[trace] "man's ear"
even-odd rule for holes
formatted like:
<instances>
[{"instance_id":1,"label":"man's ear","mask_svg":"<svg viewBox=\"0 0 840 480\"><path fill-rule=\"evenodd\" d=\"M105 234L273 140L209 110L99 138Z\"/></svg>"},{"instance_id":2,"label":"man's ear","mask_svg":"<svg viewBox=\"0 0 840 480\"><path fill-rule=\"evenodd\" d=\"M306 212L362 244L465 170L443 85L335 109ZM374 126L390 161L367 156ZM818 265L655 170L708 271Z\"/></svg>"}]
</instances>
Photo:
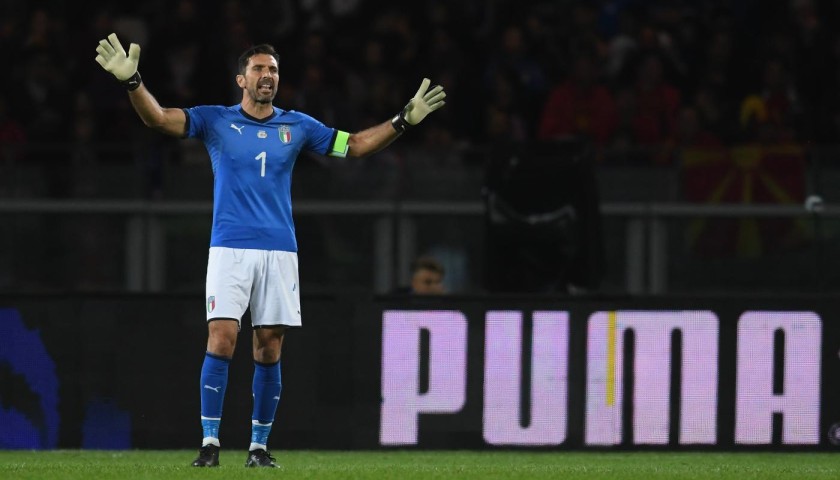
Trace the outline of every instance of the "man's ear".
<instances>
[{"instance_id":1,"label":"man's ear","mask_svg":"<svg viewBox=\"0 0 840 480\"><path fill-rule=\"evenodd\" d=\"M239 74L236 77L236 81L237 85L241 88L245 88L245 78L243 75Z\"/></svg>"}]
</instances>

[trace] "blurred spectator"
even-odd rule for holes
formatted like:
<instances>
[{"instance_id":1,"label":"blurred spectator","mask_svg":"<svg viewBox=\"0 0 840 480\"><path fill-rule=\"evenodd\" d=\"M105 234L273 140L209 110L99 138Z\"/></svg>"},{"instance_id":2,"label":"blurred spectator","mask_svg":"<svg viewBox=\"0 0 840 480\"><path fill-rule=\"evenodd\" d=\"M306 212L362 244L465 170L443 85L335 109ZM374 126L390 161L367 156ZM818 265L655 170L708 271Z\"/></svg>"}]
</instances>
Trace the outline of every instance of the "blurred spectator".
<instances>
[{"instance_id":1,"label":"blurred spectator","mask_svg":"<svg viewBox=\"0 0 840 480\"><path fill-rule=\"evenodd\" d=\"M223 4L221 14L221 27L225 32L218 40L219 58L237 58L240 53L255 43L252 37L243 7L237 0L228 0ZM221 98L228 98L229 104L234 104L237 100L242 91L235 82L231 80L226 84L227 95ZM225 64L220 71L225 72L219 76L227 79L234 79L238 73L238 65L233 60ZM281 70L285 65L288 58L281 58ZM286 83L285 77L281 76L281 86ZM283 18L292 18L284 14Z\"/></svg>"},{"instance_id":2,"label":"blurred spectator","mask_svg":"<svg viewBox=\"0 0 840 480\"><path fill-rule=\"evenodd\" d=\"M337 115L336 112L336 107L342 104L341 98L341 94L334 94L327 84L326 72L324 72L323 63L309 63L303 69L301 81L299 82L301 98L302 102L301 109L329 124L335 124Z\"/></svg>"},{"instance_id":3,"label":"blurred spectator","mask_svg":"<svg viewBox=\"0 0 840 480\"><path fill-rule=\"evenodd\" d=\"M704 128L699 114L696 108L692 106L685 106L680 109L673 135L659 150L656 164L678 164L679 155L687 150L698 150L703 151L720 149L724 146L721 141L715 134Z\"/></svg>"},{"instance_id":4,"label":"blurred spectator","mask_svg":"<svg viewBox=\"0 0 840 480\"><path fill-rule=\"evenodd\" d=\"M732 142L737 134L737 113L740 96L742 77L747 76L742 72L743 66L738 64L735 54L734 37L728 30L720 29L711 32L709 41L705 43L697 63L693 67L693 75L689 87L691 91L691 104L696 109L703 128L713 133L723 141Z\"/></svg>"},{"instance_id":5,"label":"blurred spectator","mask_svg":"<svg viewBox=\"0 0 840 480\"><path fill-rule=\"evenodd\" d=\"M703 124L696 108L691 106L685 106L681 108L677 119L677 123L672 140L672 145L678 148L715 148L723 146L721 140L712 132L705 128Z\"/></svg>"},{"instance_id":6,"label":"blurred spectator","mask_svg":"<svg viewBox=\"0 0 840 480\"><path fill-rule=\"evenodd\" d=\"M650 12L650 25L645 26L642 31L646 34L645 39L641 44L642 49L657 53L663 61L666 72L666 78L671 82L677 84L683 84L687 79L689 72L688 57L699 40L691 7L681 1L672 1L670 2L656 2Z\"/></svg>"},{"instance_id":7,"label":"blurred spectator","mask_svg":"<svg viewBox=\"0 0 840 480\"><path fill-rule=\"evenodd\" d=\"M582 52L591 52L595 56L599 58L605 57L608 49L608 44L598 33L597 17L598 13L593 2L583 1L577 1L572 4L568 13L556 19L564 23L569 22L563 40L562 56L558 59L565 64L566 58L573 58ZM543 12L543 17L548 17L547 12ZM566 16L566 21L561 19ZM570 70L567 65L565 70Z\"/></svg>"},{"instance_id":8,"label":"blurred spectator","mask_svg":"<svg viewBox=\"0 0 840 480\"><path fill-rule=\"evenodd\" d=\"M160 42L170 44L177 44L197 40L204 37L203 32L203 23L200 16L200 8L196 0L176 0L164 19L164 23L158 30L158 37Z\"/></svg>"},{"instance_id":9,"label":"blurred spectator","mask_svg":"<svg viewBox=\"0 0 840 480\"><path fill-rule=\"evenodd\" d=\"M720 93L725 93L732 89L736 74L734 61L733 42L732 35L724 30L712 33L703 53L702 61L696 67L696 80Z\"/></svg>"},{"instance_id":10,"label":"blurred spectator","mask_svg":"<svg viewBox=\"0 0 840 480\"><path fill-rule=\"evenodd\" d=\"M800 95L802 114L799 135L802 140L823 140L821 123L825 120L823 92L830 92L832 88L830 80L834 72L826 74L826 65L836 64L837 59L831 57L832 38L826 30L825 22L827 18L827 2L823 2L823 12L818 12L818 7L814 0L790 0L790 6L794 27L794 39L795 67L792 72L793 80Z\"/></svg>"},{"instance_id":11,"label":"blurred spectator","mask_svg":"<svg viewBox=\"0 0 840 480\"><path fill-rule=\"evenodd\" d=\"M349 124L355 128L378 121L374 120L390 115L392 111L402 109L405 101L396 76L392 74L387 65L385 42L377 38L371 38L366 41L361 49L360 68L348 72L347 85L348 91L347 100L359 116L364 116Z\"/></svg>"},{"instance_id":12,"label":"blurred spectator","mask_svg":"<svg viewBox=\"0 0 840 480\"><path fill-rule=\"evenodd\" d=\"M625 70L628 63L634 56L639 47L637 38L638 32L638 21L636 12L630 9L623 9L617 15L617 30L614 36L609 38L606 48L606 54L604 67L606 75L610 78L616 78Z\"/></svg>"},{"instance_id":13,"label":"blurred spectator","mask_svg":"<svg viewBox=\"0 0 840 480\"><path fill-rule=\"evenodd\" d=\"M201 99L208 98L228 97L229 85L233 78L222 76L225 70L224 65L219 63L217 52L207 47L208 43L217 49L218 43L205 26L201 16L207 13L210 4L200 4L194 0L176 0L172 14L163 19L163 24L155 32L146 58L161 58L155 63L142 70L145 78L162 87L157 93L159 101L165 104L190 105L201 103Z\"/></svg>"},{"instance_id":14,"label":"blurred spectator","mask_svg":"<svg viewBox=\"0 0 840 480\"><path fill-rule=\"evenodd\" d=\"M344 86L342 73L344 69L327 50L326 40L323 35L317 32L313 32L306 36L299 65L295 65L290 68L281 66L281 75L295 84L300 95L299 99L302 103L299 108L329 124L340 123L344 124L351 122L356 114L346 101L343 92ZM283 108L292 109L284 105L279 105Z\"/></svg>"},{"instance_id":15,"label":"blurred spectator","mask_svg":"<svg viewBox=\"0 0 840 480\"><path fill-rule=\"evenodd\" d=\"M411 273L411 292L417 295L433 295L446 293L443 286L445 271L443 265L434 258L427 256L416 258L412 264Z\"/></svg>"},{"instance_id":16,"label":"blurred spectator","mask_svg":"<svg viewBox=\"0 0 840 480\"><path fill-rule=\"evenodd\" d=\"M602 146L608 142L616 127L616 109L612 93L598 81L598 66L593 55L581 53L575 57L571 74L567 80L554 88L550 93L547 103L543 109L537 137L542 140L548 140L571 136L579 136Z\"/></svg>"},{"instance_id":17,"label":"blurred spectator","mask_svg":"<svg viewBox=\"0 0 840 480\"><path fill-rule=\"evenodd\" d=\"M242 17L238 19L249 26L248 31L261 38L280 39L284 41L293 37L298 25L302 20L300 2L296 0L258 0L247 3L247 9L254 14L249 18ZM246 5L241 3L237 0L227 0L225 9L229 11L233 9L244 10ZM243 45L239 51L244 50L249 45ZM355 3L349 1L345 3Z\"/></svg>"},{"instance_id":18,"label":"blurred spectator","mask_svg":"<svg viewBox=\"0 0 840 480\"><path fill-rule=\"evenodd\" d=\"M99 166L98 138L96 134L97 130L90 102L86 94L78 93L75 98L73 128L70 157L68 162L71 168L69 172L72 182L72 191L74 197L91 197L97 193Z\"/></svg>"},{"instance_id":19,"label":"blurred spectator","mask_svg":"<svg viewBox=\"0 0 840 480\"><path fill-rule=\"evenodd\" d=\"M655 145L663 142L672 135L681 101L681 94L677 88L665 80L661 58L655 54L646 54L636 66L633 88L634 102L632 106L632 130L634 141L641 145Z\"/></svg>"},{"instance_id":20,"label":"blurred spectator","mask_svg":"<svg viewBox=\"0 0 840 480\"><path fill-rule=\"evenodd\" d=\"M482 104L489 115L484 118L485 130L482 140L493 143L510 141L514 139L521 140L530 138L531 134L529 123L530 115L527 108L523 104L522 98L515 86L515 80L501 72L496 72L486 99ZM503 117L497 115L501 113Z\"/></svg>"},{"instance_id":21,"label":"blurred spectator","mask_svg":"<svg viewBox=\"0 0 840 480\"><path fill-rule=\"evenodd\" d=\"M65 42L61 41L60 21L54 17L50 11L42 7L38 7L32 12L29 23L28 29L23 39L23 49L25 53L44 52L53 52L55 56L65 57Z\"/></svg>"},{"instance_id":22,"label":"blurred spectator","mask_svg":"<svg viewBox=\"0 0 840 480\"><path fill-rule=\"evenodd\" d=\"M729 95L710 84L701 84L695 92L690 107L696 110L698 121L702 129L724 142L731 143L737 135L738 126L737 121L737 104Z\"/></svg>"},{"instance_id":23,"label":"blurred spectator","mask_svg":"<svg viewBox=\"0 0 840 480\"><path fill-rule=\"evenodd\" d=\"M396 289L393 293L402 294L421 295L437 295L444 294L445 290L443 284L445 272L444 265L435 258L431 256L420 256L412 262L410 271L411 275L410 286Z\"/></svg>"},{"instance_id":24,"label":"blurred spectator","mask_svg":"<svg viewBox=\"0 0 840 480\"><path fill-rule=\"evenodd\" d=\"M66 42L61 40L61 32L60 21L46 7L36 7L29 16L27 27L21 38L20 52L21 70L11 70L17 76L13 81L22 88L19 94L9 99L14 110L24 114L22 118L29 137L44 142L59 142L68 140L65 122L71 110L72 85L67 82L65 76L70 71L66 49Z\"/></svg>"},{"instance_id":25,"label":"blurred spectator","mask_svg":"<svg viewBox=\"0 0 840 480\"><path fill-rule=\"evenodd\" d=\"M761 83L756 92L749 94L742 100L740 108L740 124L746 141L764 143L782 143L794 141L797 135L796 129L801 109L798 92L791 80L789 72L779 58L771 58L764 61L762 68Z\"/></svg>"},{"instance_id":26,"label":"blurred spectator","mask_svg":"<svg viewBox=\"0 0 840 480\"><path fill-rule=\"evenodd\" d=\"M385 57L390 68L395 72L401 72L403 76L414 71L417 66L417 59L420 40L426 37L415 30L412 24L412 20L405 8L392 7L385 10L373 19L372 26L372 33L383 41Z\"/></svg>"},{"instance_id":27,"label":"blurred spectator","mask_svg":"<svg viewBox=\"0 0 840 480\"><path fill-rule=\"evenodd\" d=\"M489 98L497 99L498 94L506 97L501 104L510 107L515 106L520 110L528 123L529 132L533 132L536 120L547 85L543 67L537 63L530 54L524 33L519 25L513 24L504 28L497 49L492 50L487 60L485 72L485 84L488 90Z\"/></svg>"},{"instance_id":28,"label":"blurred spectator","mask_svg":"<svg viewBox=\"0 0 840 480\"><path fill-rule=\"evenodd\" d=\"M166 97L171 104L190 105L197 103L198 93L192 85L199 86L203 83L198 81L200 74L198 66L199 60L200 45L197 40L192 42L181 42L169 46L165 59L166 77L170 79L165 88L167 93Z\"/></svg>"},{"instance_id":29,"label":"blurred spectator","mask_svg":"<svg viewBox=\"0 0 840 480\"><path fill-rule=\"evenodd\" d=\"M486 107L484 116L486 138L489 143L494 144L525 141L528 137L525 122L521 114L505 106L498 103L489 103Z\"/></svg>"},{"instance_id":30,"label":"blurred spectator","mask_svg":"<svg viewBox=\"0 0 840 480\"><path fill-rule=\"evenodd\" d=\"M60 62L43 50L28 55L23 78L17 79L21 87L11 101L15 102L14 111L21 112L26 134L31 147L27 149L27 162L40 167L43 173L41 177L46 184L45 195L52 198L65 197L71 192L71 180L67 177L68 161L56 151L54 147L68 141L71 133L68 128L67 119L71 114L72 91L70 86L57 72L63 71Z\"/></svg>"}]
</instances>

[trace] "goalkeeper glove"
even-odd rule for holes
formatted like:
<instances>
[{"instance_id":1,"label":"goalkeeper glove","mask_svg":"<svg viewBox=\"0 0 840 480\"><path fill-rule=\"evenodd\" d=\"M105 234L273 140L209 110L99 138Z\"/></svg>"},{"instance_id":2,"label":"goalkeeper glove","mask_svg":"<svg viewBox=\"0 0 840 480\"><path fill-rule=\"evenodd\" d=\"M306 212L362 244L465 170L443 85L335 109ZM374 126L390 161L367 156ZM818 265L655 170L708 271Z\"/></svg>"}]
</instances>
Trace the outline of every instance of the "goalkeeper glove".
<instances>
[{"instance_id":1,"label":"goalkeeper glove","mask_svg":"<svg viewBox=\"0 0 840 480\"><path fill-rule=\"evenodd\" d=\"M100 40L99 45L96 50L98 54L95 60L107 71L113 75L127 90L132 91L138 88L141 83L141 78L138 69L140 50L140 46L131 42L127 55L115 33L111 33L107 39Z\"/></svg>"},{"instance_id":2,"label":"goalkeeper glove","mask_svg":"<svg viewBox=\"0 0 840 480\"><path fill-rule=\"evenodd\" d=\"M429 90L430 81L428 78L424 78L419 89L414 96L403 109L391 121L392 125L397 132L403 133L409 128L419 123L430 113L440 108L445 105L444 99L446 96L442 86L439 85Z\"/></svg>"}]
</instances>

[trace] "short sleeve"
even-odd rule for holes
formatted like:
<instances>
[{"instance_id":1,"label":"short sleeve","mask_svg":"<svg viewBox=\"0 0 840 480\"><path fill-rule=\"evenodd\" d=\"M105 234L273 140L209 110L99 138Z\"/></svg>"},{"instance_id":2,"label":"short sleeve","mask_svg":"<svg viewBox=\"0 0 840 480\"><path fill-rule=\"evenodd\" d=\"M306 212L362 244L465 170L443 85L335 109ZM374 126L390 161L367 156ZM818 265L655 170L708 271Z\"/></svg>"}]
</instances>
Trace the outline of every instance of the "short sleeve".
<instances>
[{"instance_id":1,"label":"short sleeve","mask_svg":"<svg viewBox=\"0 0 840 480\"><path fill-rule=\"evenodd\" d=\"M337 135L337 130L326 126L321 122L305 114L299 113L303 119L302 123L307 134L307 138L305 146L306 149L322 155L331 154Z\"/></svg>"},{"instance_id":2,"label":"short sleeve","mask_svg":"<svg viewBox=\"0 0 840 480\"><path fill-rule=\"evenodd\" d=\"M184 109L187 121L185 138L193 138L204 139L206 132L207 125L209 124L208 119L214 113L214 107L210 106L198 106Z\"/></svg>"}]
</instances>

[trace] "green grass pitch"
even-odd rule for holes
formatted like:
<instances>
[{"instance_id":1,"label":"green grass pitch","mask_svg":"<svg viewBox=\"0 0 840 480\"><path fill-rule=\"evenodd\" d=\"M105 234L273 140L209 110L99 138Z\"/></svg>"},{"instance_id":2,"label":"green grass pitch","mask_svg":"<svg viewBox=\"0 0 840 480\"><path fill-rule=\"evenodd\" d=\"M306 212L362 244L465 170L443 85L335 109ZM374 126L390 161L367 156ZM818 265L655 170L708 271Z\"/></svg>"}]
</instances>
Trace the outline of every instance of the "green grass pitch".
<instances>
[{"instance_id":1,"label":"green grass pitch","mask_svg":"<svg viewBox=\"0 0 840 480\"><path fill-rule=\"evenodd\" d=\"M218 479L230 480L274 477L289 479L394 479L399 480L422 479L655 479L840 479L840 453L744 453L694 452L688 453L634 452L421 451L340 452L336 451L276 451L275 456L282 469L248 469L244 467L246 451L222 451L219 469L201 469L188 466L197 451L78 451L74 450L40 451L20 451L0 450L0 479L100 480L117 479Z\"/></svg>"}]
</instances>

